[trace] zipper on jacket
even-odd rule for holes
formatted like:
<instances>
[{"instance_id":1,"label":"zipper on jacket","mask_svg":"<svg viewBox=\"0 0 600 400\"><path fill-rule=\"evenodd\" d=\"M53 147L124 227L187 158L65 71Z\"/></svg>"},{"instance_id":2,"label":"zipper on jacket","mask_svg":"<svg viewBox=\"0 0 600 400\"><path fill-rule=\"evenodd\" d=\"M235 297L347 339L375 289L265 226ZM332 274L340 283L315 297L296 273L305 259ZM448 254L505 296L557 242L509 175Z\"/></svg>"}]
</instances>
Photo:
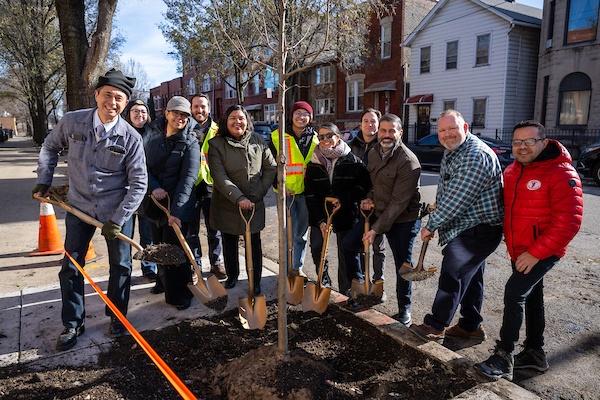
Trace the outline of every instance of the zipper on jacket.
<instances>
[{"instance_id":1,"label":"zipper on jacket","mask_svg":"<svg viewBox=\"0 0 600 400\"><path fill-rule=\"evenodd\" d=\"M513 237L512 243L511 244L514 256L516 254L514 242L514 238L513 221L513 216L514 206L516 202L518 190L517 190L519 182L522 177L524 170L523 166L521 164L521 169L519 177L517 179L514 189L514 194L513 201L511 205L510 231Z\"/></svg>"}]
</instances>

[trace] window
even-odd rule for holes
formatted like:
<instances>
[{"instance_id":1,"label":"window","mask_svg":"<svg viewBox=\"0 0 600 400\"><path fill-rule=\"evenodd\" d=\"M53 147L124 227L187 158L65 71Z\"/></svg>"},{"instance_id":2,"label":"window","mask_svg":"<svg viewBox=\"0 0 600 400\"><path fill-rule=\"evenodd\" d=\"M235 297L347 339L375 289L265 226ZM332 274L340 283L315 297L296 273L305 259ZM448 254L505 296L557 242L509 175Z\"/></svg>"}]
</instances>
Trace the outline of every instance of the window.
<instances>
[{"instance_id":1,"label":"window","mask_svg":"<svg viewBox=\"0 0 600 400\"><path fill-rule=\"evenodd\" d=\"M568 9L566 43L568 44L595 40L598 23L599 0L569 0Z\"/></svg>"},{"instance_id":2,"label":"window","mask_svg":"<svg viewBox=\"0 0 600 400\"><path fill-rule=\"evenodd\" d=\"M487 101L486 97L481 99L473 99L473 120L472 124L474 128L485 128L486 116L486 105Z\"/></svg>"},{"instance_id":3,"label":"window","mask_svg":"<svg viewBox=\"0 0 600 400\"><path fill-rule=\"evenodd\" d=\"M443 103L443 111L448 110L455 110L455 100L444 100Z\"/></svg>"},{"instance_id":4,"label":"window","mask_svg":"<svg viewBox=\"0 0 600 400\"><path fill-rule=\"evenodd\" d=\"M430 72L431 52L431 48L432 47L428 46L426 47L422 47L420 50L420 72L421 74Z\"/></svg>"},{"instance_id":5,"label":"window","mask_svg":"<svg viewBox=\"0 0 600 400\"><path fill-rule=\"evenodd\" d=\"M350 112L363 111L364 84L364 80L359 81L351 81L347 82L347 111Z\"/></svg>"},{"instance_id":6,"label":"window","mask_svg":"<svg viewBox=\"0 0 600 400\"><path fill-rule=\"evenodd\" d=\"M552 46L552 42L554 30L555 8L555 1L551 1L550 4L550 8L548 20L548 32L546 44L546 48L548 48Z\"/></svg>"},{"instance_id":7,"label":"window","mask_svg":"<svg viewBox=\"0 0 600 400\"><path fill-rule=\"evenodd\" d=\"M392 34L391 17L388 21L386 16L381 22L381 59L391 58L391 42Z\"/></svg>"},{"instance_id":8,"label":"window","mask_svg":"<svg viewBox=\"0 0 600 400\"><path fill-rule=\"evenodd\" d=\"M270 88L274 90L276 90L278 86L279 82L279 75L272 69L273 68L267 67L265 75L264 86L265 90Z\"/></svg>"},{"instance_id":9,"label":"window","mask_svg":"<svg viewBox=\"0 0 600 400\"><path fill-rule=\"evenodd\" d=\"M196 91L195 82L193 78L189 81L188 85L189 89L189 94L192 95L196 94Z\"/></svg>"},{"instance_id":10,"label":"window","mask_svg":"<svg viewBox=\"0 0 600 400\"><path fill-rule=\"evenodd\" d=\"M211 90L211 86L210 77L207 73L204 77L203 81L203 85L202 88L203 92L208 92Z\"/></svg>"},{"instance_id":11,"label":"window","mask_svg":"<svg viewBox=\"0 0 600 400\"><path fill-rule=\"evenodd\" d=\"M259 94L260 88L260 74L258 73L256 73L253 79L253 94Z\"/></svg>"},{"instance_id":12,"label":"window","mask_svg":"<svg viewBox=\"0 0 600 400\"><path fill-rule=\"evenodd\" d=\"M226 99L231 99L236 98L236 82L235 77L232 76L225 79L226 83L225 85Z\"/></svg>"},{"instance_id":13,"label":"window","mask_svg":"<svg viewBox=\"0 0 600 400\"><path fill-rule=\"evenodd\" d=\"M490 34L483 35L477 36L476 43L475 66L489 65L489 59L491 36Z\"/></svg>"},{"instance_id":14,"label":"window","mask_svg":"<svg viewBox=\"0 0 600 400\"><path fill-rule=\"evenodd\" d=\"M458 40L454 41L446 42L446 63L445 67L447 71L448 70L457 69L458 65Z\"/></svg>"},{"instance_id":15,"label":"window","mask_svg":"<svg viewBox=\"0 0 600 400\"><path fill-rule=\"evenodd\" d=\"M317 99L316 102L316 115L320 115L333 114L335 113L335 99L333 98L329 98L327 99Z\"/></svg>"},{"instance_id":16,"label":"window","mask_svg":"<svg viewBox=\"0 0 600 400\"><path fill-rule=\"evenodd\" d=\"M560 84L560 100L559 125L587 125L590 104L591 92L591 80L585 73L573 73L566 76Z\"/></svg>"},{"instance_id":17,"label":"window","mask_svg":"<svg viewBox=\"0 0 600 400\"><path fill-rule=\"evenodd\" d=\"M315 74L315 84L331 83L334 82L335 78L335 67L333 66L325 66L323 67L317 68Z\"/></svg>"},{"instance_id":18,"label":"window","mask_svg":"<svg viewBox=\"0 0 600 400\"><path fill-rule=\"evenodd\" d=\"M264 106L264 114L265 121L270 123L272 124L277 123L278 119L277 117L278 105L276 104L269 104Z\"/></svg>"}]
</instances>

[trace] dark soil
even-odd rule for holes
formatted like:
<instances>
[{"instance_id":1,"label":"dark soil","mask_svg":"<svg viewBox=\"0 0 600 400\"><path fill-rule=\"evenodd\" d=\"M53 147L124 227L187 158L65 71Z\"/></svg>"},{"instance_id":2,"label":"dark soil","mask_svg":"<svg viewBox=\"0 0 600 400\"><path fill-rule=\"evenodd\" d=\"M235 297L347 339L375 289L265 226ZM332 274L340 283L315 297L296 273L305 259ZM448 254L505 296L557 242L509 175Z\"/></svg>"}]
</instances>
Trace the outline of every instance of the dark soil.
<instances>
[{"instance_id":1,"label":"dark soil","mask_svg":"<svg viewBox=\"0 0 600 400\"><path fill-rule=\"evenodd\" d=\"M268 306L268 320L264 330L243 330L236 309L212 318L189 321L157 331L144 332L143 336L195 395L202 399L449 399L478 384L462 370L454 370L389 337L347 311L331 305L323 315L312 312L303 313L299 307L289 306L288 311L289 359L278 361L277 302L271 302ZM179 399L179 395L132 338L128 336L120 339L112 349L102 355L98 366L94 368L61 368L48 371L31 371L25 366L14 366L0 370L0 399L15 399Z\"/></svg>"}]
</instances>

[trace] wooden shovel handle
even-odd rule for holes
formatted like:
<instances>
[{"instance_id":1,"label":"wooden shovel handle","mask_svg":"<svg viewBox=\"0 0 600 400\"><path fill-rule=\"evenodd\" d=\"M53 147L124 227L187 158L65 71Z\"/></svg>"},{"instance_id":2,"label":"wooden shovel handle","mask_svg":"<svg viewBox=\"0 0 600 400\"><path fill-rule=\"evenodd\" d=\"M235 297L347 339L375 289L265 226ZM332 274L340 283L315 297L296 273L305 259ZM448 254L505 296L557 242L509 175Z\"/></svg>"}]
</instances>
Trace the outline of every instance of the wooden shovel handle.
<instances>
[{"instance_id":1,"label":"wooden shovel handle","mask_svg":"<svg viewBox=\"0 0 600 400\"><path fill-rule=\"evenodd\" d=\"M253 217L255 210L255 206L253 203L252 209L252 213L248 219L244 216L242 208L238 207L241 216L245 223L245 257L246 261L248 278L249 282L249 299L252 304L254 300L254 285L253 268L252 255L251 240L250 223Z\"/></svg>"},{"instance_id":2,"label":"wooden shovel handle","mask_svg":"<svg viewBox=\"0 0 600 400\"><path fill-rule=\"evenodd\" d=\"M51 193L56 200L51 200L51 199L38 196L34 196L35 199L42 202L46 202L55 205L64 209L68 212L74 215L88 224L93 225L101 229L102 229L103 225L101 222L93 218L79 210L69 205L64 202L55 194ZM121 233L116 237L121 240L122 240L136 248L139 251L143 251L143 248L137 243L130 238Z\"/></svg>"}]
</instances>

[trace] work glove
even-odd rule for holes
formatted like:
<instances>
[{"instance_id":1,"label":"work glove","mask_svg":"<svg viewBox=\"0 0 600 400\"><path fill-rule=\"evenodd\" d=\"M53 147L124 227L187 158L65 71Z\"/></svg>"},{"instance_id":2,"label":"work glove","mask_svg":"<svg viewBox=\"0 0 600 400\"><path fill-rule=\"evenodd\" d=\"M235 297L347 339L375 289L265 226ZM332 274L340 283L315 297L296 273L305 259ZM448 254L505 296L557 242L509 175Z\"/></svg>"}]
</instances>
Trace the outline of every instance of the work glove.
<instances>
[{"instance_id":1,"label":"work glove","mask_svg":"<svg viewBox=\"0 0 600 400\"><path fill-rule=\"evenodd\" d=\"M35 197L34 197L36 193L41 192L43 196L50 188L50 186L49 185L41 184L36 184L36 185L32 191L32 198L35 199Z\"/></svg>"},{"instance_id":2,"label":"work glove","mask_svg":"<svg viewBox=\"0 0 600 400\"><path fill-rule=\"evenodd\" d=\"M112 240L116 239L121 231L121 226L117 224L111 220L108 220L103 226L101 231L102 235L106 237L108 240Z\"/></svg>"}]
</instances>

